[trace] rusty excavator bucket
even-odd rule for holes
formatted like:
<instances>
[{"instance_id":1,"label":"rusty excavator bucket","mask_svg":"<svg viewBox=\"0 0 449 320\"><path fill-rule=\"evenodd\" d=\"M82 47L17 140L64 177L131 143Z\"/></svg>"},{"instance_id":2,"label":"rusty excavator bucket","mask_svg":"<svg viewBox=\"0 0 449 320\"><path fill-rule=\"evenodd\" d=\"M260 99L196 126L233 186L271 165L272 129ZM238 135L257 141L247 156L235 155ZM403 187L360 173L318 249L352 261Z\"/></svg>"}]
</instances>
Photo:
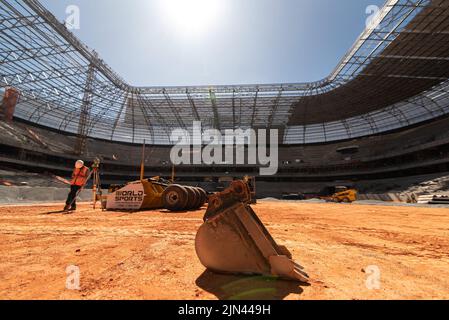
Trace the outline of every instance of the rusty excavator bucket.
<instances>
[{"instance_id":1,"label":"rusty excavator bucket","mask_svg":"<svg viewBox=\"0 0 449 320\"><path fill-rule=\"evenodd\" d=\"M248 185L243 181L234 181L229 188L220 193L215 194L209 197L209 205L204 218L204 223L197 232L195 244L197 254L202 264L211 271L222 273L277 276L284 279L304 282L308 282L309 276L304 272L303 267L293 261L292 256L286 247L277 244L250 206L251 194Z\"/></svg>"}]
</instances>

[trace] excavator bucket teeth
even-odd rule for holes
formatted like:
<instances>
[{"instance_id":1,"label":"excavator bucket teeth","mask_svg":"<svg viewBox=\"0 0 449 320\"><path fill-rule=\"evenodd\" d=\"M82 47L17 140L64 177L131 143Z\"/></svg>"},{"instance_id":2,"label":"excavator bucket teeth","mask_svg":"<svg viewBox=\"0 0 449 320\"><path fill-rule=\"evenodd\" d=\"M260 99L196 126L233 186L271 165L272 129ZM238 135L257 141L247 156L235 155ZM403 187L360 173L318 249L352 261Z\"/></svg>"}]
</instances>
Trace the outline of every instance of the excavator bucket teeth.
<instances>
[{"instance_id":1,"label":"excavator bucket teeth","mask_svg":"<svg viewBox=\"0 0 449 320\"><path fill-rule=\"evenodd\" d=\"M209 206L205 221L198 231L196 238L196 252L201 262L206 268L220 273L272 275L285 279L306 282L310 277L303 271L303 267L294 262L288 249L278 245L252 209L249 204L241 201L242 197L238 196L234 193L225 190L223 193L212 196L209 200ZM240 187L234 190L240 191ZM251 200L243 197L247 201Z\"/></svg>"}]
</instances>

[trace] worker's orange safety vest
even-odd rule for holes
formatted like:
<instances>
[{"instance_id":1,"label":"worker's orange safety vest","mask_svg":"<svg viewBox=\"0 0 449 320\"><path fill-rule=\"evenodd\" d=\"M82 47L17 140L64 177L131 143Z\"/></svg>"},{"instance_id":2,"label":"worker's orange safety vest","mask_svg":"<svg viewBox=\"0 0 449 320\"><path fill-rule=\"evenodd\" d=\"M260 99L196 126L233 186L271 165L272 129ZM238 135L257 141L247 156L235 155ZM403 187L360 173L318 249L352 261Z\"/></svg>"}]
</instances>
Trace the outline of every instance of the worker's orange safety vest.
<instances>
[{"instance_id":1,"label":"worker's orange safety vest","mask_svg":"<svg viewBox=\"0 0 449 320\"><path fill-rule=\"evenodd\" d=\"M81 187L85 185L86 184L89 173L89 169L85 166L80 169L75 168L72 174L72 178L71 185L81 186Z\"/></svg>"}]
</instances>

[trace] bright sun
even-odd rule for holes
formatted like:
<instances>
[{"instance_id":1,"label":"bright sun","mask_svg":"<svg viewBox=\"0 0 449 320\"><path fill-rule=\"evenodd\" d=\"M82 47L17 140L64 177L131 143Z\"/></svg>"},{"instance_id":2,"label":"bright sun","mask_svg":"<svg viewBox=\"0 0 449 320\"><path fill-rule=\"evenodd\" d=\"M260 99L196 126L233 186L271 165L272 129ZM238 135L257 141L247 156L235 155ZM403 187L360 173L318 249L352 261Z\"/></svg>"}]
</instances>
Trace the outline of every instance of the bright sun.
<instances>
[{"instance_id":1,"label":"bright sun","mask_svg":"<svg viewBox=\"0 0 449 320\"><path fill-rule=\"evenodd\" d=\"M160 2L162 18L179 32L185 35L199 35L208 31L218 19L222 10L222 0L161 0Z\"/></svg>"}]
</instances>

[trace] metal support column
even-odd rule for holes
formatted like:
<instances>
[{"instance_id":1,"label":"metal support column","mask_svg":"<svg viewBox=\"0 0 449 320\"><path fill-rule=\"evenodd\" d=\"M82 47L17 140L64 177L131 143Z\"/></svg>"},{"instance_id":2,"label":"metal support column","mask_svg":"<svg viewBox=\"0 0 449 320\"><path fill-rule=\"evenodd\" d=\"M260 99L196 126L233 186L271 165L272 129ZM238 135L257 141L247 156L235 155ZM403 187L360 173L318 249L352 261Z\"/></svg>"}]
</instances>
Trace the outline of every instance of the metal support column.
<instances>
[{"instance_id":1,"label":"metal support column","mask_svg":"<svg viewBox=\"0 0 449 320\"><path fill-rule=\"evenodd\" d=\"M91 110L92 105L93 83L95 79L95 68L93 64L91 64L88 70L85 88L84 96L82 102L77 138L74 151L76 155L81 155L85 153L88 131L89 131L88 124L90 116Z\"/></svg>"}]
</instances>

